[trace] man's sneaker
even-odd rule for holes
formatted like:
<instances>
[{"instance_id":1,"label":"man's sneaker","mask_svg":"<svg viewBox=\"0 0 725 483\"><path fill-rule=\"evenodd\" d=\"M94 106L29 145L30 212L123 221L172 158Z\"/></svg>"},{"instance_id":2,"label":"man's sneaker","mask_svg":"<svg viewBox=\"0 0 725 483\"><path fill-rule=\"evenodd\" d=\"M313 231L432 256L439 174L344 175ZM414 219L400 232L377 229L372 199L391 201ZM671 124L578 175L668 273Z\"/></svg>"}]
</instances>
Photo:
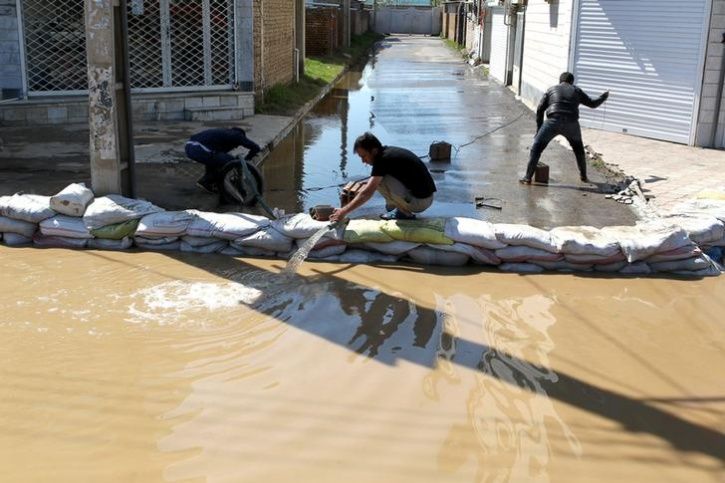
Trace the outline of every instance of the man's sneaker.
<instances>
[{"instance_id":1,"label":"man's sneaker","mask_svg":"<svg viewBox=\"0 0 725 483\"><path fill-rule=\"evenodd\" d=\"M381 214L380 217L383 220L415 220L416 216L413 214L408 215L402 212L398 209L391 213Z\"/></svg>"},{"instance_id":2,"label":"man's sneaker","mask_svg":"<svg viewBox=\"0 0 725 483\"><path fill-rule=\"evenodd\" d=\"M533 182L532 181L531 179L526 177L523 177L519 179L519 183L529 185Z\"/></svg>"},{"instance_id":3,"label":"man's sneaker","mask_svg":"<svg viewBox=\"0 0 725 483\"><path fill-rule=\"evenodd\" d=\"M211 180L205 177L201 177L196 183L197 186L209 193L214 194L218 192L218 188L216 184Z\"/></svg>"},{"instance_id":4,"label":"man's sneaker","mask_svg":"<svg viewBox=\"0 0 725 483\"><path fill-rule=\"evenodd\" d=\"M590 183L590 181L587 176L581 176L580 178L581 182L588 183Z\"/></svg>"}]
</instances>

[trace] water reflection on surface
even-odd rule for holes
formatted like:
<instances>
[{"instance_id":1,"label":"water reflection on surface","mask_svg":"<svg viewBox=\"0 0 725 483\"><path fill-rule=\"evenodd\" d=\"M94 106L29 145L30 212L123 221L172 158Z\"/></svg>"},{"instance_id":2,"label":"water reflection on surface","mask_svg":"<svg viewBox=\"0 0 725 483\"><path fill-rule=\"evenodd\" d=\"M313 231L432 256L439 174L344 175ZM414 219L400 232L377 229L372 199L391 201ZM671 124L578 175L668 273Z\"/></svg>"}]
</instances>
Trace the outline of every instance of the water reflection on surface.
<instances>
[{"instance_id":1,"label":"water reflection on surface","mask_svg":"<svg viewBox=\"0 0 725 483\"><path fill-rule=\"evenodd\" d=\"M384 269L308 263L297 278L281 277L282 262L244 262L227 257L0 249L5 274L0 292L1 382L5 391L0 398L0 476L3 481L173 481L196 479L207 481L460 481L478 482L643 481L655 471L661 481L717 481L722 477L724 396L721 376L714 370L725 363L720 279L699 282L587 279L589 290L580 292L581 279L569 276L524 277L439 269L432 272L405 266Z\"/></svg>"}]
</instances>

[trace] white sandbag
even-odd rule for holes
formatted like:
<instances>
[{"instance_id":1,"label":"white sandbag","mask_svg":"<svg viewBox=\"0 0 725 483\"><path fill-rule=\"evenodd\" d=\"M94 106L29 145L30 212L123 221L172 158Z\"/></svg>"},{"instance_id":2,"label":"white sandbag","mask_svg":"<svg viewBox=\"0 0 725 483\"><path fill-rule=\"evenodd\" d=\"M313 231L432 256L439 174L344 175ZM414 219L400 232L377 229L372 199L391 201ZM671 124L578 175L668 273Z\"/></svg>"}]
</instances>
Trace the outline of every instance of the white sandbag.
<instances>
[{"instance_id":1,"label":"white sandbag","mask_svg":"<svg viewBox=\"0 0 725 483\"><path fill-rule=\"evenodd\" d=\"M190 210L185 211L163 211L143 216L140 220L135 235L147 238L152 238L179 237L185 235L190 224L196 217L195 211Z\"/></svg>"},{"instance_id":2,"label":"white sandbag","mask_svg":"<svg viewBox=\"0 0 725 483\"><path fill-rule=\"evenodd\" d=\"M591 254L603 256L612 256L621 251L618 242L597 228L588 226L566 226L554 228L551 232L552 240L556 243L558 251L565 254Z\"/></svg>"},{"instance_id":3,"label":"white sandbag","mask_svg":"<svg viewBox=\"0 0 725 483\"><path fill-rule=\"evenodd\" d=\"M468 255L475 263L485 265L499 265L501 261L492 250L480 247L457 242L452 245L426 244L429 247L438 250L463 254Z\"/></svg>"},{"instance_id":4,"label":"white sandbag","mask_svg":"<svg viewBox=\"0 0 725 483\"><path fill-rule=\"evenodd\" d=\"M179 251L181 242L177 240L177 241L161 244L151 244L145 243L137 238L134 238L134 244L138 247L144 250L155 251Z\"/></svg>"},{"instance_id":5,"label":"white sandbag","mask_svg":"<svg viewBox=\"0 0 725 483\"><path fill-rule=\"evenodd\" d=\"M214 238L202 237L196 237L187 235L180 238L180 240L191 246L196 247L206 246L207 245L216 243L220 240Z\"/></svg>"},{"instance_id":6,"label":"white sandbag","mask_svg":"<svg viewBox=\"0 0 725 483\"><path fill-rule=\"evenodd\" d=\"M187 229L187 235L198 237L206 237L233 240L256 232L263 228L268 227L271 221L267 218L262 216L239 213L222 213L196 212L196 216Z\"/></svg>"},{"instance_id":7,"label":"white sandbag","mask_svg":"<svg viewBox=\"0 0 725 483\"><path fill-rule=\"evenodd\" d=\"M164 245L172 243L179 241L178 237L151 238L139 237L134 237L134 243L138 245L142 244L147 246L154 245Z\"/></svg>"},{"instance_id":8,"label":"white sandbag","mask_svg":"<svg viewBox=\"0 0 725 483\"><path fill-rule=\"evenodd\" d=\"M554 253L558 252L556 244L552 238L551 233L547 231L527 225L511 224L494 224L494 228L497 239L503 244L517 246L525 246L540 249Z\"/></svg>"},{"instance_id":9,"label":"white sandbag","mask_svg":"<svg viewBox=\"0 0 725 483\"><path fill-rule=\"evenodd\" d=\"M225 248L229 246L228 242L224 240L218 240L213 243L201 246L194 246L187 243L183 241L180 242L180 251L190 253L207 254L218 253L225 249Z\"/></svg>"},{"instance_id":10,"label":"white sandbag","mask_svg":"<svg viewBox=\"0 0 725 483\"><path fill-rule=\"evenodd\" d=\"M598 272L609 273L616 273L624 268L630 264L625 261L622 262L617 262L609 264L602 264L594 265L594 270Z\"/></svg>"},{"instance_id":11,"label":"white sandbag","mask_svg":"<svg viewBox=\"0 0 725 483\"><path fill-rule=\"evenodd\" d=\"M93 238L93 236L83 222L82 218L65 215L57 215L40 222L39 227L42 234L46 236L54 236L70 238L85 239Z\"/></svg>"},{"instance_id":12,"label":"white sandbag","mask_svg":"<svg viewBox=\"0 0 725 483\"><path fill-rule=\"evenodd\" d=\"M27 237L23 235L15 233L3 233L3 241L5 245L10 246L19 246L26 245L32 243L32 237Z\"/></svg>"},{"instance_id":13,"label":"white sandbag","mask_svg":"<svg viewBox=\"0 0 725 483\"><path fill-rule=\"evenodd\" d=\"M713 264L709 267L701 270L689 271L678 271L672 273L680 276L694 277L699 278L719 276L721 273L720 269Z\"/></svg>"},{"instance_id":14,"label":"white sandbag","mask_svg":"<svg viewBox=\"0 0 725 483\"><path fill-rule=\"evenodd\" d=\"M50 207L50 197L30 194L17 194L12 196L0 198L0 215L10 218L36 224L43 220L51 217L56 214Z\"/></svg>"},{"instance_id":15,"label":"white sandbag","mask_svg":"<svg viewBox=\"0 0 725 483\"><path fill-rule=\"evenodd\" d=\"M223 249L219 253L223 255L229 256L240 257L253 257L274 258L278 258L277 254L272 251L264 250L252 247L243 247L237 248L231 245L230 245Z\"/></svg>"},{"instance_id":16,"label":"white sandbag","mask_svg":"<svg viewBox=\"0 0 725 483\"><path fill-rule=\"evenodd\" d=\"M309 252L308 258L313 259L319 259L343 254L347 248L346 244L340 244L336 245L331 245L324 248L318 249L313 250Z\"/></svg>"},{"instance_id":17,"label":"white sandbag","mask_svg":"<svg viewBox=\"0 0 725 483\"><path fill-rule=\"evenodd\" d=\"M254 233L238 238L231 243L235 246L242 247L253 247L276 252L287 252L291 250L293 245L294 239L286 236L270 226L269 226Z\"/></svg>"},{"instance_id":18,"label":"white sandbag","mask_svg":"<svg viewBox=\"0 0 725 483\"><path fill-rule=\"evenodd\" d=\"M493 250L504 248L506 245L497 239L495 230L493 224L489 222L470 218L458 217L454 217L446 220L444 234L449 238L457 242Z\"/></svg>"},{"instance_id":19,"label":"white sandbag","mask_svg":"<svg viewBox=\"0 0 725 483\"><path fill-rule=\"evenodd\" d=\"M710 242L703 246L714 247L725 247L725 237L721 238L721 239Z\"/></svg>"},{"instance_id":20,"label":"white sandbag","mask_svg":"<svg viewBox=\"0 0 725 483\"><path fill-rule=\"evenodd\" d=\"M309 215L304 213L300 213L295 215L281 218L272 222L272 227L279 232L288 237L296 239L305 239L310 237L323 228L330 225L330 222L320 221L315 220ZM334 230L325 236L332 238L342 239L342 237Z\"/></svg>"},{"instance_id":21,"label":"white sandbag","mask_svg":"<svg viewBox=\"0 0 725 483\"><path fill-rule=\"evenodd\" d=\"M164 211L163 209L147 201L128 198L114 194L94 199L87 208L83 218L84 222L89 229L95 229L110 225L137 219L150 214Z\"/></svg>"},{"instance_id":22,"label":"white sandbag","mask_svg":"<svg viewBox=\"0 0 725 483\"><path fill-rule=\"evenodd\" d=\"M88 206L94 198L94 193L82 183L74 183L69 185L57 194L51 197L49 203L51 208L58 213L69 216L79 217L83 216Z\"/></svg>"},{"instance_id":23,"label":"white sandbag","mask_svg":"<svg viewBox=\"0 0 725 483\"><path fill-rule=\"evenodd\" d=\"M129 237L125 237L120 240L103 239L95 238L88 240L88 248L92 249L105 250L127 250L133 246L133 240Z\"/></svg>"},{"instance_id":24,"label":"white sandbag","mask_svg":"<svg viewBox=\"0 0 725 483\"><path fill-rule=\"evenodd\" d=\"M3 216L0 216L0 233L13 233L25 236L26 237L32 237L38 227L36 224L20 220L17 220Z\"/></svg>"},{"instance_id":25,"label":"white sandbag","mask_svg":"<svg viewBox=\"0 0 725 483\"><path fill-rule=\"evenodd\" d=\"M395 255L388 255L372 251L356 249L350 249L341 254L336 257L338 262L344 263L357 264L391 263L394 263L398 261L399 257Z\"/></svg>"},{"instance_id":26,"label":"white sandbag","mask_svg":"<svg viewBox=\"0 0 725 483\"><path fill-rule=\"evenodd\" d=\"M706 214L699 214L691 213L689 214L683 214L671 215L664 217L664 219L683 228L688 234L691 240L700 245L706 245L712 242L717 241L725 237L725 224L716 217Z\"/></svg>"},{"instance_id":27,"label":"white sandbag","mask_svg":"<svg viewBox=\"0 0 725 483\"><path fill-rule=\"evenodd\" d=\"M368 243L362 244L365 248L389 255L400 256L421 245L420 243L409 242L405 241L391 241L393 242L381 243Z\"/></svg>"},{"instance_id":28,"label":"white sandbag","mask_svg":"<svg viewBox=\"0 0 725 483\"><path fill-rule=\"evenodd\" d=\"M539 261L533 262L537 265L549 271L572 272L588 272L593 270L593 264L586 264L574 263L564 260L560 260L558 261Z\"/></svg>"},{"instance_id":29,"label":"white sandbag","mask_svg":"<svg viewBox=\"0 0 725 483\"><path fill-rule=\"evenodd\" d=\"M55 248L65 248L80 249L86 247L88 239L74 238L55 236L46 236L39 232L33 236L33 244L38 247Z\"/></svg>"},{"instance_id":30,"label":"white sandbag","mask_svg":"<svg viewBox=\"0 0 725 483\"><path fill-rule=\"evenodd\" d=\"M669 272L692 271L696 271L706 269L712 265L712 261L704 255L703 256L688 259L665 262L650 263L652 270L658 272Z\"/></svg>"},{"instance_id":31,"label":"white sandbag","mask_svg":"<svg viewBox=\"0 0 725 483\"><path fill-rule=\"evenodd\" d=\"M468 255L460 253L437 250L426 246L422 246L412 250L407 253L407 256L415 262L422 265L458 266L463 266L467 264L470 258Z\"/></svg>"},{"instance_id":32,"label":"white sandbag","mask_svg":"<svg viewBox=\"0 0 725 483\"><path fill-rule=\"evenodd\" d=\"M622 262L626 262L626 257L620 250L616 254L608 256L589 254L565 254L565 260L571 263L577 264L600 265L604 265Z\"/></svg>"},{"instance_id":33,"label":"white sandbag","mask_svg":"<svg viewBox=\"0 0 725 483\"><path fill-rule=\"evenodd\" d=\"M628 265L622 268L619 273L626 275L648 275L652 273L651 267L645 262L640 261Z\"/></svg>"},{"instance_id":34,"label":"white sandbag","mask_svg":"<svg viewBox=\"0 0 725 483\"><path fill-rule=\"evenodd\" d=\"M622 226L606 227L601 230L604 234L617 241L623 254L630 263L647 258L657 253L674 250L691 243L686 232L680 227L669 223L659 222L652 222L640 223L634 226Z\"/></svg>"},{"instance_id":35,"label":"white sandbag","mask_svg":"<svg viewBox=\"0 0 725 483\"><path fill-rule=\"evenodd\" d=\"M556 262L563 259L563 255L540 249L526 246L509 246L495 251L495 255L504 262L511 263L523 262L546 261Z\"/></svg>"},{"instance_id":36,"label":"white sandbag","mask_svg":"<svg viewBox=\"0 0 725 483\"><path fill-rule=\"evenodd\" d=\"M534 264L526 263L504 263L498 266L499 270L504 272L526 274L531 274L542 273L545 269L542 267Z\"/></svg>"},{"instance_id":37,"label":"white sandbag","mask_svg":"<svg viewBox=\"0 0 725 483\"><path fill-rule=\"evenodd\" d=\"M699 257L703 252L694 243L690 242L690 244L670 251L658 253L647 258L645 261L649 263L667 262Z\"/></svg>"}]
</instances>

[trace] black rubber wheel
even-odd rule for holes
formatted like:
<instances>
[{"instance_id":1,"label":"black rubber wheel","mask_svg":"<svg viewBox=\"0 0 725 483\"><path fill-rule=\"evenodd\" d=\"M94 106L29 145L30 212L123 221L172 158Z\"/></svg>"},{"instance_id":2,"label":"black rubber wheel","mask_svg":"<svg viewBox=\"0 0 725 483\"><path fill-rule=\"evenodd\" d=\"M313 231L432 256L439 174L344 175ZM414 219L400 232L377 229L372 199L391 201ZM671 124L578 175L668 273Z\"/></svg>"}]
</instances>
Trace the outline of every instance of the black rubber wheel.
<instances>
[{"instance_id":1,"label":"black rubber wheel","mask_svg":"<svg viewBox=\"0 0 725 483\"><path fill-rule=\"evenodd\" d=\"M220 184L220 192L223 198L227 203L234 204L240 204L244 206L252 207L257 204L258 198L254 191L249 188L249 182L253 183L257 194L262 195L264 187L263 179L259 170L253 165L246 161L247 167L252 176L251 180L244 180L244 171L237 160L227 164L223 169Z\"/></svg>"}]
</instances>

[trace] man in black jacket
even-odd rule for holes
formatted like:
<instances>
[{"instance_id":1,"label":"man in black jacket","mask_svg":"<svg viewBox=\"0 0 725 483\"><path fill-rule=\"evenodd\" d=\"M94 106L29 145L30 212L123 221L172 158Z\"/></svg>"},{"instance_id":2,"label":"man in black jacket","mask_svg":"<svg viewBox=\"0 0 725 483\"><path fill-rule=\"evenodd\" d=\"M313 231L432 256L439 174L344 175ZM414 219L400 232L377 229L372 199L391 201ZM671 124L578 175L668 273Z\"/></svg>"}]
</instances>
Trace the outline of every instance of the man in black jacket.
<instances>
[{"instance_id":1,"label":"man in black jacket","mask_svg":"<svg viewBox=\"0 0 725 483\"><path fill-rule=\"evenodd\" d=\"M228 129L217 128L205 130L194 135L187 141L185 151L189 158L205 165L205 174L196 183L199 187L211 193L217 192L222 168L228 163L237 159L228 152L241 146L249 150L244 160L250 161L262 150L257 144L247 138L244 130L237 127Z\"/></svg>"},{"instance_id":2,"label":"man in black jacket","mask_svg":"<svg viewBox=\"0 0 725 483\"><path fill-rule=\"evenodd\" d=\"M566 71L560 77L560 84L550 88L543 97L537 109L537 132L530 153L530 157L525 176L519 180L523 184L530 184L541 155L552 139L558 135L564 136L570 144L575 154L580 174L581 181L588 182L587 174L586 159L579 121L579 103L591 108L596 108L606 101L609 95L608 90L597 99L593 100L579 88L574 85L574 75ZM544 121L544 112L548 118Z\"/></svg>"},{"instance_id":3,"label":"man in black jacket","mask_svg":"<svg viewBox=\"0 0 725 483\"><path fill-rule=\"evenodd\" d=\"M353 200L343 207L334 211L330 218L333 222L345 219L349 213L365 204L377 190L385 199L387 211L396 210L392 213L382 214L381 218L387 220L411 220L416 218L415 213L421 213L432 205L436 188L434 181L427 168L417 155L406 149L392 146L385 146L371 133L367 132L357 138L354 145L354 150L360 157L363 163L372 166L371 176L364 187Z\"/></svg>"}]
</instances>

